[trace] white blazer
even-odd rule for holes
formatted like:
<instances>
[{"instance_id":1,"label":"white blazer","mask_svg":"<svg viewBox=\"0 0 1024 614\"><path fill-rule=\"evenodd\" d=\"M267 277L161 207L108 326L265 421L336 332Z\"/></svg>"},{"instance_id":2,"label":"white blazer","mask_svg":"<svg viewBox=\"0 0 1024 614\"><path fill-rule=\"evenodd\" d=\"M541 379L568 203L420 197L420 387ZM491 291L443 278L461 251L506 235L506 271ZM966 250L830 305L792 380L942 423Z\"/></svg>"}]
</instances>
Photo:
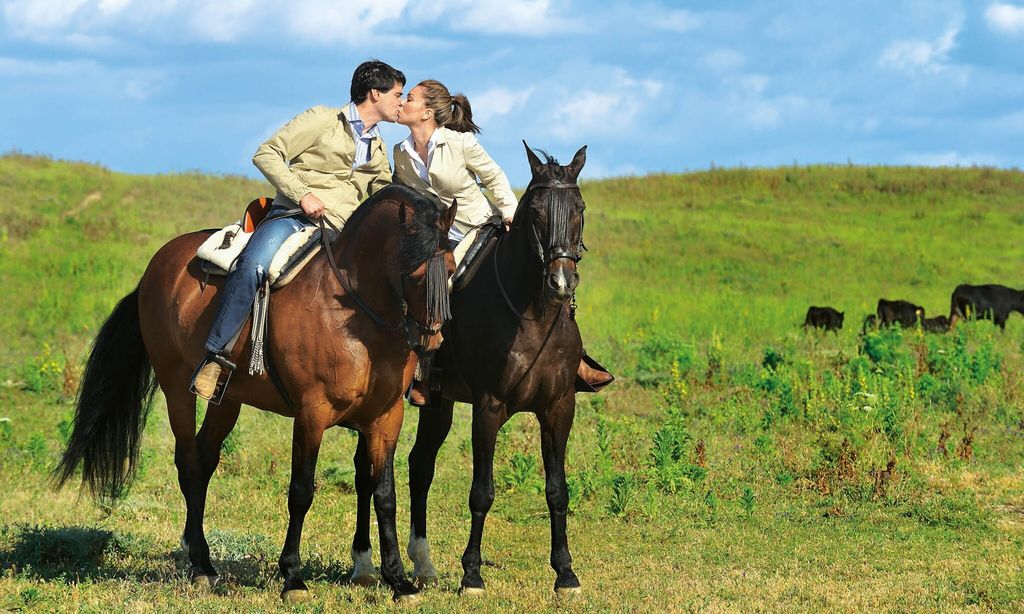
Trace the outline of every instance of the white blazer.
<instances>
[{"instance_id":1,"label":"white blazer","mask_svg":"<svg viewBox=\"0 0 1024 614\"><path fill-rule=\"evenodd\" d=\"M416 190L437 196L447 208L457 198L458 206L454 227L463 233L483 222L495 212L495 205L504 218L513 218L517 205L517 200L503 171L486 152L474 135L439 127L434 133L435 147L429 163L428 172L429 184L421 178L409 153L398 142L393 149L395 162L394 179ZM481 191L477 180L492 193L496 201L493 206Z\"/></svg>"}]
</instances>

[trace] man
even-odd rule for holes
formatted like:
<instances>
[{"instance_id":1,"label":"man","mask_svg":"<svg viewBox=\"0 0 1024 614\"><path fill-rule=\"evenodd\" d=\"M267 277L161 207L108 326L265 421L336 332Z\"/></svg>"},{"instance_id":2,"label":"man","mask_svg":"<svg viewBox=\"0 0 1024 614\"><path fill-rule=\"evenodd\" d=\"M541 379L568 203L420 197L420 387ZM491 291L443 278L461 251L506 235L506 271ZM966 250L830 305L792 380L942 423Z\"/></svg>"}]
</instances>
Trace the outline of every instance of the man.
<instances>
[{"instance_id":1,"label":"man","mask_svg":"<svg viewBox=\"0 0 1024 614\"><path fill-rule=\"evenodd\" d=\"M253 157L253 162L276 190L273 207L250 239L225 283L218 311L205 346L208 354L193 376L193 387L197 395L210 400L215 393L222 368L231 365L227 358L229 346L247 319L258 289L263 285L275 253L288 236L313 222L299 217L280 217L285 213L301 208L307 217L315 220L324 215L340 229L356 208L374 192L391 183L391 170L378 126L381 121L397 122L406 80L402 72L380 61L373 60L362 63L354 72L350 89L351 101L344 108L314 107L295 117L259 147Z\"/></svg>"}]
</instances>

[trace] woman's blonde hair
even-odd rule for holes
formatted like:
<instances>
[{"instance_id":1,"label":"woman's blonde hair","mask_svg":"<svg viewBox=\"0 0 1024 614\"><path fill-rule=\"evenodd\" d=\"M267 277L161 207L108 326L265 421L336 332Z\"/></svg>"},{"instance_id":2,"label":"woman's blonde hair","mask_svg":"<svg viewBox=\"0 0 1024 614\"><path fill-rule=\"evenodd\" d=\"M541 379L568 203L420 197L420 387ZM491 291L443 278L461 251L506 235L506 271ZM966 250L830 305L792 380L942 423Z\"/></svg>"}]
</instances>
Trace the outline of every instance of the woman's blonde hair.
<instances>
[{"instance_id":1,"label":"woman's blonde hair","mask_svg":"<svg viewBox=\"0 0 1024 614\"><path fill-rule=\"evenodd\" d=\"M459 132L479 133L480 129L472 120L472 110L468 99L460 93L452 96L447 88L438 81L430 79L419 82L418 86L424 90L425 107L433 111L435 121L439 126L446 127Z\"/></svg>"}]
</instances>

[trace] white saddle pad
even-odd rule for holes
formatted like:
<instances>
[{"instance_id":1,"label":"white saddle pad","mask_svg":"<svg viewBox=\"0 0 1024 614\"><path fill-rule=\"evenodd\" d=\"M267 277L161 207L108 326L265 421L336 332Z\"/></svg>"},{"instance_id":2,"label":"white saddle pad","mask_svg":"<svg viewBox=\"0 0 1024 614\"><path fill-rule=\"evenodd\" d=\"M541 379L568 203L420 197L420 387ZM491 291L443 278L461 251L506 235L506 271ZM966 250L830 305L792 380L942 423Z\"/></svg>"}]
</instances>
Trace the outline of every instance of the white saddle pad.
<instances>
[{"instance_id":1,"label":"white saddle pad","mask_svg":"<svg viewBox=\"0 0 1024 614\"><path fill-rule=\"evenodd\" d=\"M241 220L225 227L211 235L197 250L197 257L213 264L227 272L234 270L238 257L247 244L253 233L242 232ZM277 251L268 270L268 280L273 286L294 254L307 244L318 229L314 226L307 226L288 237Z\"/></svg>"}]
</instances>

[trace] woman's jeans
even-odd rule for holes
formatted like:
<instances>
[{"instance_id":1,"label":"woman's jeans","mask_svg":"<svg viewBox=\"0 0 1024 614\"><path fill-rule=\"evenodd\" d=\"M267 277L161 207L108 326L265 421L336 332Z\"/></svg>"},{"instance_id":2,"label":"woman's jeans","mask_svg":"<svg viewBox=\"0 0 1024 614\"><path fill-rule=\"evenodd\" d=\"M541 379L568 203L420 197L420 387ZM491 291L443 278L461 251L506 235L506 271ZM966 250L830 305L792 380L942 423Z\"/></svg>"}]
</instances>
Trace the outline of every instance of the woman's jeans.
<instances>
[{"instance_id":1,"label":"woman's jeans","mask_svg":"<svg viewBox=\"0 0 1024 614\"><path fill-rule=\"evenodd\" d=\"M304 216L278 217L289 210L282 207L275 207L258 227L238 258L235 269L228 274L217 313L205 347L210 352L221 353L242 327L248 317L258 290L265 283L270 265L277 251L288 237L304 227L312 225Z\"/></svg>"}]
</instances>

